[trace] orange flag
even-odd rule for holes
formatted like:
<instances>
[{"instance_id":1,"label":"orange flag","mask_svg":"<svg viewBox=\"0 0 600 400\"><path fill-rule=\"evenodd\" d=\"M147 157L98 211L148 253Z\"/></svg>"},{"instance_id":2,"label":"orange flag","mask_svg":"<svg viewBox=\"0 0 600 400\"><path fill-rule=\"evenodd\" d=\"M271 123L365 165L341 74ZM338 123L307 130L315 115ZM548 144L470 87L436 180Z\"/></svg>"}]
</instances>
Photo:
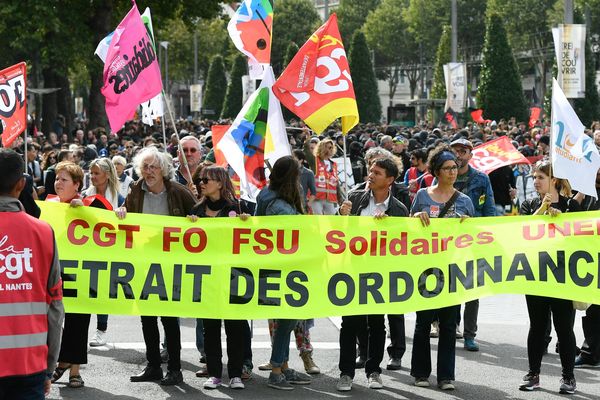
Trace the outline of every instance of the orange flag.
<instances>
[{"instance_id":1,"label":"orange flag","mask_svg":"<svg viewBox=\"0 0 600 400\"><path fill-rule=\"evenodd\" d=\"M298 52L273 86L273 92L283 105L303 120L315 132L320 133L336 119L341 116L342 122L342 132L346 133L359 122L359 117L354 90L347 58L338 28L336 15L332 14L326 22L309 39Z\"/></svg>"}]
</instances>

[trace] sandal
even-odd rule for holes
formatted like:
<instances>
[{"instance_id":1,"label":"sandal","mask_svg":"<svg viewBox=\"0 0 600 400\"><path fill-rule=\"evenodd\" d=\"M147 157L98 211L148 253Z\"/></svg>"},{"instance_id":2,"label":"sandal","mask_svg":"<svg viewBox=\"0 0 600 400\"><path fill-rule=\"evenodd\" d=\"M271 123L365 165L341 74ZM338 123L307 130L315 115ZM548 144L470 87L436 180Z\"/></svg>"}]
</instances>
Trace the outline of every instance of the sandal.
<instances>
[{"instance_id":1,"label":"sandal","mask_svg":"<svg viewBox=\"0 0 600 400\"><path fill-rule=\"evenodd\" d=\"M71 368L71 364L69 364L65 367L61 367L57 366L54 371L51 379L51 383L55 383L57 381L62 377L65 372Z\"/></svg>"},{"instance_id":2,"label":"sandal","mask_svg":"<svg viewBox=\"0 0 600 400\"><path fill-rule=\"evenodd\" d=\"M69 377L69 382L67 386L71 388L80 388L84 386L84 381L83 381L81 376L79 375L73 375Z\"/></svg>"}]
</instances>

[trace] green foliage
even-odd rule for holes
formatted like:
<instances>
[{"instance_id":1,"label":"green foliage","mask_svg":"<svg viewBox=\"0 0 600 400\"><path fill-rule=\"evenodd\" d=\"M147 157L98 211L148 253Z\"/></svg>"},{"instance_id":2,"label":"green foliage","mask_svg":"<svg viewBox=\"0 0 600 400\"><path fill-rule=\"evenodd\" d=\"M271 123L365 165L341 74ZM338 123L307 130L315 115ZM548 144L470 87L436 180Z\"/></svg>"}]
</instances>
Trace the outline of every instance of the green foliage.
<instances>
[{"instance_id":1,"label":"green foliage","mask_svg":"<svg viewBox=\"0 0 600 400\"><path fill-rule=\"evenodd\" d=\"M299 50L299 49L298 45L294 42L290 42L286 50L285 56L284 59L283 69L285 69L290 62Z\"/></svg>"},{"instance_id":2,"label":"green foliage","mask_svg":"<svg viewBox=\"0 0 600 400\"><path fill-rule=\"evenodd\" d=\"M434 71L433 83L431 93L431 97L435 99L446 99L446 91L443 66L451 61L451 27L447 25L443 27L443 29L436 55L436 59Z\"/></svg>"},{"instance_id":3,"label":"green foliage","mask_svg":"<svg viewBox=\"0 0 600 400\"><path fill-rule=\"evenodd\" d=\"M231 72L229 86L228 86L222 113L220 118L235 118L243 106L242 102L243 96L242 76L247 74L247 63L246 59L243 55L239 54L234 60Z\"/></svg>"},{"instance_id":4,"label":"green foliage","mask_svg":"<svg viewBox=\"0 0 600 400\"><path fill-rule=\"evenodd\" d=\"M403 12L403 17L407 25L409 30L414 36L418 43L422 45L424 56L426 60L431 61L434 59L434 52L437 47L442 31L442 26L450 24L450 5L448 0L411 0L408 7Z\"/></svg>"},{"instance_id":5,"label":"green foliage","mask_svg":"<svg viewBox=\"0 0 600 400\"><path fill-rule=\"evenodd\" d=\"M380 0L341 0L339 6L335 11L337 15L338 19L339 28L342 40L348 52L350 51L351 42L354 32L362 28L366 20L368 13L376 9L382 1Z\"/></svg>"},{"instance_id":6,"label":"green foliage","mask_svg":"<svg viewBox=\"0 0 600 400\"><path fill-rule=\"evenodd\" d=\"M213 110L214 114L203 114L210 118L217 118L221 115L225 94L225 89L227 86L227 81L223 61L223 56L218 55L213 58L209 68L203 103L203 109Z\"/></svg>"},{"instance_id":7,"label":"green foliage","mask_svg":"<svg viewBox=\"0 0 600 400\"><path fill-rule=\"evenodd\" d=\"M521 77L504 29L503 22L497 14L492 14L488 17L488 21L483 50L482 61L481 77L477 95L477 104L484 109L484 116L489 119L497 120L503 118L508 119L515 116L517 120L526 120L527 114L521 83Z\"/></svg>"},{"instance_id":8,"label":"green foliage","mask_svg":"<svg viewBox=\"0 0 600 400\"><path fill-rule=\"evenodd\" d=\"M374 73L369 50L364 33L359 30L353 34L351 50L349 57L349 64L356 97L359 114L361 122L379 122L381 117L381 106L378 94L377 81Z\"/></svg>"},{"instance_id":9,"label":"green foliage","mask_svg":"<svg viewBox=\"0 0 600 400\"><path fill-rule=\"evenodd\" d=\"M586 60L585 67L585 82L586 88L585 93L585 97L581 99L575 99L573 105L576 113L584 125L589 127L593 121L600 119L600 101L598 93L598 89L595 80L595 61L589 42L586 42L585 55Z\"/></svg>"},{"instance_id":10,"label":"green foliage","mask_svg":"<svg viewBox=\"0 0 600 400\"><path fill-rule=\"evenodd\" d=\"M294 42L302 46L309 39L312 34L322 23L318 14L313 4L310 0L281 0L275 2L274 7L273 36L271 50L271 61L275 74L278 75L282 70L285 52L289 43Z\"/></svg>"}]
</instances>

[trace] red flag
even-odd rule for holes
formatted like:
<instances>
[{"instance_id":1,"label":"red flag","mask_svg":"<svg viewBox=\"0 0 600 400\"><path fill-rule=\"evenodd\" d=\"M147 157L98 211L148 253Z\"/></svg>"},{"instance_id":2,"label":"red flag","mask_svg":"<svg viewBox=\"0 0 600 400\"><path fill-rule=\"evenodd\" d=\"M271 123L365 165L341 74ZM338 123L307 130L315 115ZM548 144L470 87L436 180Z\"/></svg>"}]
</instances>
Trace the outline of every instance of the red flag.
<instances>
[{"instance_id":1,"label":"red flag","mask_svg":"<svg viewBox=\"0 0 600 400\"><path fill-rule=\"evenodd\" d=\"M321 132L339 116L342 120L342 131L346 133L359 122L359 118L355 95L348 62L337 24L337 18L334 12L329 18L310 38L298 52L273 86L273 92L283 105L303 120L312 129L317 133Z\"/></svg>"},{"instance_id":2,"label":"red flag","mask_svg":"<svg viewBox=\"0 0 600 400\"><path fill-rule=\"evenodd\" d=\"M472 151L473 156L469 162L472 167L487 174L503 166L522 163L526 164L530 164L529 160L520 153L513 145L507 136L503 136L499 138L485 143L476 147Z\"/></svg>"},{"instance_id":3,"label":"red flag","mask_svg":"<svg viewBox=\"0 0 600 400\"><path fill-rule=\"evenodd\" d=\"M478 123L479 124L484 124L488 122L490 122L490 120L484 119L482 115L484 111L483 109L478 109L471 111L471 116L474 122Z\"/></svg>"},{"instance_id":4,"label":"red flag","mask_svg":"<svg viewBox=\"0 0 600 400\"><path fill-rule=\"evenodd\" d=\"M539 107L530 107L530 112L529 127L532 128L534 127L537 121L539 121L542 109Z\"/></svg>"},{"instance_id":5,"label":"red flag","mask_svg":"<svg viewBox=\"0 0 600 400\"><path fill-rule=\"evenodd\" d=\"M26 64L23 62L0 71L0 118L2 143L4 147L9 147L14 141L27 127L26 98Z\"/></svg>"},{"instance_id":6,"label":"red flag","mask_svg":"<svg viewBox=\"0 0 600 400\"><path fill-rule=\"evenodd\" d=\"M445 113L445 119L449 122L453 129L457 129L458 127L456 120L452 111L452 109L448 109L450 110Z\"/></svg>"},{"instance_id":7,"label":"red flag","mask_svg":"<svg viewBox=\"0 0 600 400\"><path fill-rule=\"evenodd\" d=\"M229 129L231 125L214 125L211 127L213 148L215 159L215 164L226 168L228 164L226 159L222 151L217 146L220 141L225 134Z\"/></svg>"}]
</instances>

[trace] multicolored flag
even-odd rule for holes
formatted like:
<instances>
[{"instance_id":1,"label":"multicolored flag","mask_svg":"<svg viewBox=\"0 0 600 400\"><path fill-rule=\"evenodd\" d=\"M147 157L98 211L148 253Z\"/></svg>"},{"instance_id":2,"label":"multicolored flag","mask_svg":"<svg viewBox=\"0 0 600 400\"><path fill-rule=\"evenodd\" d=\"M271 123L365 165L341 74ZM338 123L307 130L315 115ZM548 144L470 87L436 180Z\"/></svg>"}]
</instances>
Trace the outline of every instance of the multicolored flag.
<instances>
[{"instance_id":1,"label":"multicolored flag","mask_svg":"<svg viewBox=\"0 0 600 400\"><path fill-rule=\"evenodd\" d=\"M115 30L109 45L105 61L103 76L104 85L101 90L106 99L106 111L112 131L118 131L126 121L132 118L137 108L140 104L149 100L161 92L162 86L160 71L152 41L143 23L135 2L131 9Z\"/></svg>"},{"instance_id":2,"label":"multicolored flag","mask_svg":"<svg viewBox=\"0 0 600 400\"><path fill-rule=\"evenodd\" d=\"M273 86L273 91L283 105L303 120L315 132L320 133L336 119L341 116L342 126L342 132L346 133L359 122L359 118L355 95L346 53L339 32L335 13L329 17L326 23L313 33L309 40L305 43Z\"/></svg>"},{"instance_id":3,"label":"multicolored flag","mask_svg":"<svg viewBox=\"0 0 600 400\"><path fill-rule=\"evenodd\" d=\"M236 48L248 57L249 70L251 79L260 79L264 72L264 67L270 64L271 43L272 37L273 9L273 0L244 0L239 6L235 14L228 23L228 32Z\"/></svg>"},{"instance_id":4,"label":"multicolored flag","mask_svg":"<svg viewBox=\"0 0 600 400\"><path fill-rule=\"evenodd\" d=\"M240 178L240 193L242 198L254 201L260 189L266 185L265 159L272 166L279 157L290 155L290 151L280 106L272 91L274 80L272 69L269 65L266 70L260 86L249 98L229 129L218 143L217 147L225 156L227 162ZM269 153L265 155L265 147L273 147Z\"/></svg>"},{"instance_id":5,"label":"multicolored flag","mask_svg":"<svg viewBox=\"0 0 600 400\"><path fill-rule=\"evenodd\" d=\"M584 133L585 128L572 108L556 79L553 79L552 97L551 138L550 142L551 148L550 154L552 162L553 173L555 177L567 179L574 189L597 199L597 193L595 185L597 171L600 167L600 155L592 139Z\"/></svg>"},{"instance_id":6,"label":"multicolored flag","mask_svg":"<svg viewBox=\"0 0 600 400\"><path fill-rule=\"evenodd\" d=\"M27 127L26 96L26 64L22 62L0 71L0 130L3 147L9 147Z\"/></svg>"},{"instance_id":7,"label":"multicolored flag","mask_svg":"<svg viewBox=\"0 0 600 400\"><path fill-rule=\"evenodd\" d=\"M488 174L503 166L515 164L530 164L529 160L520 153L513 145L507 136L503 136L475 147L472 151L473 156L469 162L472 167L484 173Z\"/></svg>"}]
</instances>

